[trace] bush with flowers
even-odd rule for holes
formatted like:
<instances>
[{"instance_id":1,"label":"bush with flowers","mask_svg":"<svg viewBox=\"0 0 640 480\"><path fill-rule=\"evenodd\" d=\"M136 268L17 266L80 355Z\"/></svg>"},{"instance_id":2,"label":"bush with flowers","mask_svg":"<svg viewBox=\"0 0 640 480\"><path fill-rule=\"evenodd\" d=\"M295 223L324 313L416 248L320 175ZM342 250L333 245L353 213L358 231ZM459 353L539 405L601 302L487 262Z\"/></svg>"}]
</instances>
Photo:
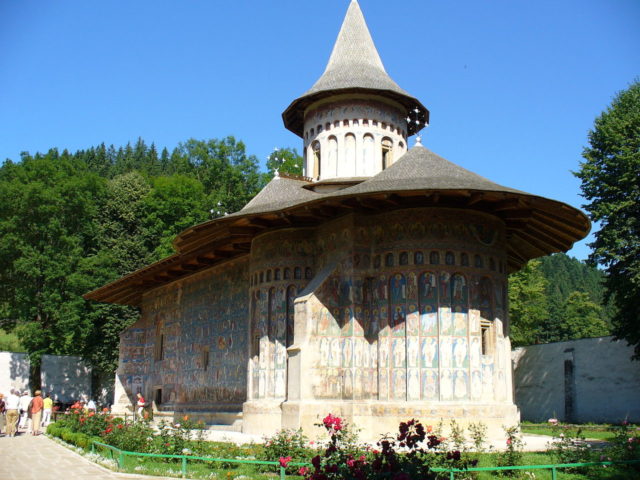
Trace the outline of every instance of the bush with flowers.
<instances>
[{"instance_id":1,"label":"bush with flowers","mask_svg":"<svg viewBox=\"0 0 640 480\"><path fill-rule=\"evenodd\" d=\"M627 421L623 421L620 425L615 427L615 434L608 447L603 453L603 459L608 461L611 460L640 460L640 428L636 425L631 424ZM635 468L640 470L640 465L635 464Z\"/></svg>"},{"instance_id":2,"label":"bush with flowers","mask_svg":"<svg viewBox=\"0 0 640 480\"><path fill-rule=\"evenodd\" d=\"M389 480L436 479L439 475L431 470L433 466L443 466L464 469L476 464L475 460L467 460L461 451L447 451L442 448L444 439L432 431L431 427L425 428L421 423L414 419L401 423L397 436L386 435L376 444L377 448L363 448L358 446L348 424L338 417L330 414L319 425L325 428L329 436L329 442L323 454L316 455L312 460L312 469L301 469L299 473L307 480L337 480L341 479L368 480Z\"/></svg>"},{"instance_id":3,"label":"bush with flowers","mask_svg":"<svg viewBox=\"0 0 640 480\"><path fill-rule=\"evenodd\" d=\"M259 460L272 461L277 461L285 464L287 474L297 474L299 468L288 463L302 463L307 461L310 452L308 438L303 434L301 429L296 430L290 429L281 429L273 435L269 437L264 437L264 443L262 452L258 456ZM265 466L262 471L273 471L273 468Z\"/></svg>"}]
</instances>

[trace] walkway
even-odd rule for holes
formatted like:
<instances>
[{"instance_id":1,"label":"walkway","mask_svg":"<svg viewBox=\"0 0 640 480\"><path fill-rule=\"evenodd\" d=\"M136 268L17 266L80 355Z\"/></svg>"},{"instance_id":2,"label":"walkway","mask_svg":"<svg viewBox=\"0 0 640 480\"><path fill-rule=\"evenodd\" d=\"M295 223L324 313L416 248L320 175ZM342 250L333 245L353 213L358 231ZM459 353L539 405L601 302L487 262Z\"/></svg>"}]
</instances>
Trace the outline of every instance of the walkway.
<instances>
[{"instance_id":1,"label":"walkway","mask_svg":"<svg viewBox=\"0 0 640 480\"><path fill-rule=\"evenodd\" d=\"M24 432L14 438L0 437L0 479L6 480L138 480L161 477L152 477L127 474L115 473L84 458L80 455L60 445L43 435L35 437Z\"/></svg>"}]
</instances>

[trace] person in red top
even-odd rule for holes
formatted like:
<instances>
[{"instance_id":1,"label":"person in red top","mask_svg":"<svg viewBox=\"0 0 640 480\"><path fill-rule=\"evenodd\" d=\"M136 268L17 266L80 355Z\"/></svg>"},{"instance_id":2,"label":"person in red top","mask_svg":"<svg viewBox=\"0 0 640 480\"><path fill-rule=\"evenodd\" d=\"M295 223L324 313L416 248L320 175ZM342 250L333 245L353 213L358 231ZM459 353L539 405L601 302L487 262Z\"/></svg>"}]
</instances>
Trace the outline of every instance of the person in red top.
<instances>
[{"instance_id":1,"label":"person in red top","mask_svg":"<svg viewBox=\"0 0 640 480\"><path fill-rule=\"evenodd\" d=\"M137 393L137 411L138 419L143 419L143 415L145 404L145 400L141 393Z\"/></svg>"},{"instance_id":2,"label":"person in red top","mask_svg":"<svg viewBox=\"0 0 640 480\"><path fill-rule=\"evenodd\" d=\"M42 414L43 406L43 401L40 390L36 390L30 406L31 420L32 418L31 426L31 430L32 435L39 435L40 431L41 418Z\"/></svg>"}]
</instances>

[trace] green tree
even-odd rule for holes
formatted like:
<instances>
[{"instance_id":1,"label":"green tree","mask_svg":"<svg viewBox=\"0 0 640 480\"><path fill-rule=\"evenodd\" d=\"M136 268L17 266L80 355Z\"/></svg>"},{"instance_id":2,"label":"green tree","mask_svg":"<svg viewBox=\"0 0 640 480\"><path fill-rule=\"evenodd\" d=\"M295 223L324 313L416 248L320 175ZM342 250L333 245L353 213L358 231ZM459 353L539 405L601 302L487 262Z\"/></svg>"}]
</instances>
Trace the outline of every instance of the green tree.
<instances>
[{"instance_id":1,"label":"green tree","mask_svg":"<svg viewBox=\"0 0 640 480\"><path fill-rule=\"evenodd\" d=\"M589 213L592 220L601 226L595 234L595 240L590 246L594 249L589 259L595 263L603 265L607 274L606 284L608 295L613 296L619 312L613 319L613 333L618 338L626 339L629 344L634 346L634 357L640 359L640 81L635 81L629 88L617 94L609 108L598 117L588 136L589 144L583 151L584 160L575 174L581 181L582 196L589 202L584 207Z\"/></svg>"},{"instance_id":2,"label":"green tree","mask_svg":"<svg viewBox=\"0 0 640 480\"><path fill-rule=\"evenodd\" d=\"M153 188L145 198L145 209L146 213L143 224L153 242L149 247L156 259L175 253L172 242L176 235L187 228L205 221L209 218L209 213L207 208L209 204L202 184L196 179L179 174L166 177L158 177L153 180Z\"/></svg>"},{"instance_id":3,"label":"green tree","mask_svg":"<svg viewBox=\"0 0 640 480\"><path fill-rule=\"evenodd\" d=\"M589 338L608 335L610 332L609 326L601 319L602 307L591 300L588 293L584 292L574 291L569 296L564 306L564 311L562 314L562 322L558 322L558 327L554 334L551 341L563 341L581 338Z\"/></svg>"},{"instance_id":4,"label":"green tree","mask_svg":"<svg viewBox=\"0 0 640 480\"><path fill-rule=\"evenodd\" d=\"M541 269L541 260L532 260L526 264L524 268L509 276L509 281L510 331L510 336L514 346L528 345L546 341L545 328L549 320L549 308L546 291L547 281Z\"/></svg>"},{"instance_id":5,"label":"green tree","mask_svg":"<svg viewBox=\"0 0 640 480\"><path fill-rule=\"evenodd\" d=\"M280 173L301 176L303 171L303 158L298 153L296 149L288 148L277 148L268 156L266 165L268 178L274 177L276 169Z\"/></svg>"},{"instance_id":6,"label":"green tree","mask_svg":"<svg viewBox=\"0 0 640 480\"><path fill-rule=\"evenodd\" d=\"M60 154L54 149L43 155L30 156L24 153L20 164L4 164L0 176L0 303L5 305L4 315L16 325L16 332L22 344L31 355L33 363L37 364L42 353L66 354L77 353L85 345L87 334L91 327L83 313L84 302L81 297L85 290L86 281L79 279L78 267L95 248L96 229L94 220L105 192L105 181L86 170L86 165L64 152Z\"/></svg>"}]
</instances>

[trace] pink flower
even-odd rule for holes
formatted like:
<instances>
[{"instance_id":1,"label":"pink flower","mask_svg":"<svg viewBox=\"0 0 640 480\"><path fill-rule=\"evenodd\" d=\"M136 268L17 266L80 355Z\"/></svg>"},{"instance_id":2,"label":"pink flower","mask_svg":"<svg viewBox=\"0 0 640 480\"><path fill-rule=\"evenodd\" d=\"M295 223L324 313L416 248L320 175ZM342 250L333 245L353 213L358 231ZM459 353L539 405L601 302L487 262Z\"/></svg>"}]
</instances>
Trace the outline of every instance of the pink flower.
<instances>
[{"instance_id":1,"label":"pink flower","mask_svg":"<svg viewBox=\"0 0 640 480\"><path fill-rule=\"evenodd\" d=\"M299 471L298 469L298 474L301 476L305 476L309 473L309 469L310 468L302 466L304 467L300 467Z\"/></svg>"},{"instance_id":2,"label":"pink flower","mask_svg":"<svg viewBox=\"0 0 640 480\"><path fill-rule=\"evenodd\" d=\"M292 461L292 457L290 456L286 456L288 457L280 457L279 459L279 463L281 467L286 468L288 464L288 463Z\"/></svg>"},{"instance_id":3,"label":"pink flower","mask_svg":"<svg viewBox=\"0 0 640 480\"><path fill-rule=\"evenodd\" d=\"M354 467L355 463L355 460L352 458L348 458L346 461L347 466L350 467Z\"/></svg>"},{"instance_id":4,"label":"pink flower","mask_svg":"<svg viewBox=\"0 0 640 480\"><path fill-rule=\"evenodd\" d=\"M512 442L511 438L507 438L506 443L507 445L511 445L512 443Z\"/></svg>"}]
</instances>

